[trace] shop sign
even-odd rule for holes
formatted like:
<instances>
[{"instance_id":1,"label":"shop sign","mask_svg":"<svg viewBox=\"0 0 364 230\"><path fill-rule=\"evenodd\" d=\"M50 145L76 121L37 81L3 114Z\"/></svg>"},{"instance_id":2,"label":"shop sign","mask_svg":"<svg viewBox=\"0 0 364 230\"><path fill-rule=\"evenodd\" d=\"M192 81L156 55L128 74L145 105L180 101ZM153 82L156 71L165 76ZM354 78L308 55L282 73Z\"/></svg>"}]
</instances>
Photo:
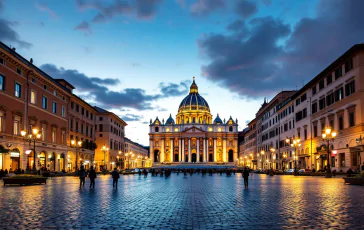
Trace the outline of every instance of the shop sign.
<instances>
[{"instance_id":1,"label":"shop sign","mask_svg":"<svg viewBox=\"0 0 364 230\"><path fill-rule=\"evenodd\" d=\"M16 158L20 157L20 153L18 152L10 152L10 157L15 157Z\"/></svg>"}]
</instances>

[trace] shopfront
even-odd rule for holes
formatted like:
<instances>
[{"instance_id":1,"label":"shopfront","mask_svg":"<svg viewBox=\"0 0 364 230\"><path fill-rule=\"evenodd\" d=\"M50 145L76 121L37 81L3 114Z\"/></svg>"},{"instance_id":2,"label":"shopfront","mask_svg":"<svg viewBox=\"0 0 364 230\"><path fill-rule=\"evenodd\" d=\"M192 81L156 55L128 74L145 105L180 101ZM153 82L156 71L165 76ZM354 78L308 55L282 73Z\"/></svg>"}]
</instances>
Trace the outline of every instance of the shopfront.
<instances>
[{"instance_id":1,"label":"shopfront","mask_svg":"<svg viewBox=\"0 0 364 230\"><path fill-rule=\"evenodd\" d=\"M20 153L19 149L15 148L9 151L11 152L9 152L10 158L10 171L12 171L16 170L20 168Z\"/></svg>"}]
</instances>

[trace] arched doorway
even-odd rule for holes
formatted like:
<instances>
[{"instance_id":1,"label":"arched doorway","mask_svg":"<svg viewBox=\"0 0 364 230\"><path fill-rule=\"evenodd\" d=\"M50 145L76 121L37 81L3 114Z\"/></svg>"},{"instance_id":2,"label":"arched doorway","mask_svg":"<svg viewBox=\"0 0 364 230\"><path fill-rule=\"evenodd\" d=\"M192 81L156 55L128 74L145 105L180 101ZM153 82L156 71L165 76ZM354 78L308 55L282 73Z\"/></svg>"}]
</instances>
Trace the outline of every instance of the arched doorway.
<instances>
[{"instance_id":1,"label":"arched doorway","mask_svg":"<svg viewBox=\"0 0 364 230\"><path fill-rule=\"evenodd\" d=\"M174 153L174 162L178 162L179 160L179 156L177 148Z\"/></svg>"},{"instance_id":2,"label":"arched doorway","mask_svg":"<svg viewBox=\"0 0 364 230\"><path fill-rule=\"evenodd\" d=\"M192 149L191 153L192 151L191 158L191 162L195 163L197 160L197 158L196 149Z\"/></svg>"},{"instance_id":3,"label":"arched doorway","mask_svg":"<svg viewBox=\"0 0 364 230\"><path fill-rule=\"evenodd\" d=\"M10 166L11 166L11 170L15 170L20 168L20 152L18 148L15 148L10 151L10 157L11 161Z\"/></svg>"},{"instance_id":4,"label":"arched doorway","mask_svg":"<svg viewBox=\"0 0 364 230\"><path fill-rule=\"evenodd\" d=\"M229 150L228 153L228 162L233 162L234 161L233 156L233 150Z\"/></svg>"},{"instance_id":5,"label":"arched doorway","mask_svg":"<svg viewBox=\"0 0 364 230\"><path fill-rule=\"evenodd\" d=\"M203 154L200 154L204 152L201 150L200 151L199 162L203 162Z\"/></svg>"},{"instance_id":6,"label":"arched doorway","mask_svg":"<svg viewBox=\"0 0 364 230\"><path fill-rule=\"evenodd\" d=\"M209 157L208 161L211 162L213 162L213 153L211 149L209 151Z\"/></svg>"},{"instance_id":7,"label":"arched doorway","mask_svg":"<svg viewBox=\"0 0 364 230\"><path fill-rule=\"evenodd\" d=\"M59 170L61 171L65 170L65 156L63 152L60 156L59 163Z\"/></svg>"},{"instance_id":8,"label":"arched doorway","mask_svg":"<svg viewBox=\"0 0 364 230\"><path fill-rule=\"evenodd\" d=\"M154 162L160 162L159 155L160 157L160 151L159 150L155 150L154 153Z\"/></svg>"},{"instance_id":9,"label":"arched doorway","mask_svg":"<svg viewBox=\"0 0 364 230\"><path fill-rule=\"evenodd\" d=\"M44 168L48 165L45 164L47 163L46 160L46 152L42 151L38 156L39 160L38 161L38 166L42 168Z\"/></svg>"},{"instance_id":10,"label":"arched doorway","mask_svg":"<svg viewBox=\"0 0 364 230\"><path fill-rule=\"evenodd\" d=\"M56 156L54 152L52 153L51 154L49 160L50 161L49 164L49 170L54 171L56 170L56 165L55 156Z\"/></svg>"}]
</instances>

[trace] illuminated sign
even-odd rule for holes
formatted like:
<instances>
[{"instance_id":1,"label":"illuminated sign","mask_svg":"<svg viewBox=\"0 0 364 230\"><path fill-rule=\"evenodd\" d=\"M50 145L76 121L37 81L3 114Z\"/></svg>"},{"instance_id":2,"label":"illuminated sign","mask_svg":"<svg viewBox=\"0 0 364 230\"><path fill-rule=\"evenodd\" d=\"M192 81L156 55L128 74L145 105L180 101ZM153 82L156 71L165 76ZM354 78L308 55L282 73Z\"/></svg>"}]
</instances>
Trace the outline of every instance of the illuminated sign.
<instances>
[{"instance_id":1,"label":"illuminated sign","mask_svg":"<svg viewBox=\"0 0 364 230\"><path fill-rule=\"evenodd\" d=\"M20 157L20 153L18 152L10 152L10 157Z\"/></svg>"}]
</instances>

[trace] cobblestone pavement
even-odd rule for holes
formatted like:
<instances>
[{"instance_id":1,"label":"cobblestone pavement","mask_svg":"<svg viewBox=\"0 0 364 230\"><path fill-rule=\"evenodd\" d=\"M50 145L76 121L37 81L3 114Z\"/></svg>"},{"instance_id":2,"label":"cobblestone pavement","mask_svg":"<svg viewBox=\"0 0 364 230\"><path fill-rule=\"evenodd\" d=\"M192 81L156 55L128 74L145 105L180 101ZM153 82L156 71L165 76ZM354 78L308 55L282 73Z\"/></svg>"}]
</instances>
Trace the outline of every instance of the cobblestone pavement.
<instances>
[{"instance_id":1,"label":"cobblestone pavement","mask_svg":"<svg viewBox=\"0 0 364 230\"><path fill-rule=\"evenodd\" d=\"M364 187L344 185L342 178L335 178L329 179L314 177L306 177L253 175L250 179L249 189L244 189L241 173L229 177L217 175L209 176L196 175L185 177L181 175L172 174L171 178L153 177L144 178L137 175L121 176L118 190L112 188L112 182L109 176L99 176L96 180L96 186L94 190L88 188L89 184L88 179L84 189L78 189L78 179L71 177L49 179L46 185L16 187L0 186L0 229L27 229L31 228L48 229L199 229L326 229L364 229Z\"/></svg>"}]
</instances>

